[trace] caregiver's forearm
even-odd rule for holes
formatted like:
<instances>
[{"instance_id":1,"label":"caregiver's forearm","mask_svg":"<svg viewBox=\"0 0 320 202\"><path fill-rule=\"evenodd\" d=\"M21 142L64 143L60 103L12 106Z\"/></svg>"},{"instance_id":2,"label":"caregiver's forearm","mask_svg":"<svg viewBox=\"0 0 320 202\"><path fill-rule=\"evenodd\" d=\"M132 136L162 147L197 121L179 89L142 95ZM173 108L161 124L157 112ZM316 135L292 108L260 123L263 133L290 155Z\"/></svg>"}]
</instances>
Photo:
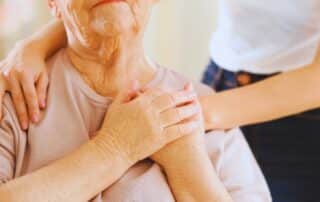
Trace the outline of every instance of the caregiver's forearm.
<instances>
[{"instance_id":1,"label":"caregiver's forearm","mask_svg":"<svg viewBox=\"0 0 320 202\"><path fill-rule=\"evenodd\" d=\"M34 48L38 49L38 54L41 54L42 59L43 58L48 58L58 51L60 48L65 47L67 43L67 39L63 23L59 20L53 20L53 21L49 23L38 31L33 34L32 36L21 41L20 44L29 48Z\"/></svg>"},{"instance_id":2,"label":"caregiver's forearm","mask_svg":"<svg viewBox=\"0 0 320 202\"><path fill-rule=\"evenodd\" d=\"M42 202L46 201L55 202L72 202L87 201L116 181L131 165L123 157L119 156L119 152L110 144L98 137L96 139L87 143L69 155L39 170L20 178L18 178L0 186L0 197L1 201L12 202Z\"/></svg>"},{"instance_id":3,"label":"caregiver's forearm","mask_svg":"<svg viewBox=\"0 0 320 202\"><path fill-rule=\"evenodd\" d=\"M320 107L320 64L318 59L314 64L309 67L303 68L290 72L285 73L248 86L220 93L214 94L210 96L201 98L202 105L205 109L206 117L207 129L227 129L239 126L250 124L263 122L299 113L308 110Z\"/></svg>"},{"instance_id":4,"label":"caregiver's forearm","mask_svg":"<svg viewBox=\"0 0 320 202\"><path fill-rule=\"evenodd\" d=\"M231 202L232 200L230 196L218 177L206 151L201 151L194 153L194 152L189 155L185 155L185 158L178 159L174 162L164 168L172 191L174 195L177 202L197 202L201 201L220 202Z\"/></svg>"}]
</instances>

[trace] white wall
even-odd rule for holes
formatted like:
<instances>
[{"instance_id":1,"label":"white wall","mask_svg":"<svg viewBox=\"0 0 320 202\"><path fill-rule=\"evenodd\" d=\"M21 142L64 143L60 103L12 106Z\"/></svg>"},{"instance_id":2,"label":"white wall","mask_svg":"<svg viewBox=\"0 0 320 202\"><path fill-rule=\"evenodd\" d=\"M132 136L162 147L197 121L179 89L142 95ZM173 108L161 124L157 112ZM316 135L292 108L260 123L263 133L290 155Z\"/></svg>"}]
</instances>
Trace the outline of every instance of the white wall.
<instances>
[{"instance_id":1,"label":"white wall","mask_svg":"<svg viewBox=\"0 0 320 202\"><path fill-rule=\"evenodd\" d=\"M28 36L32 33L37 29L42 26L50 20L51 16L47 7L47 0L4 0L0 1L0 9L2 13L0 13L0 28L1 26L0 35L0 58L5 57L6 53L12 49L17 40L22 39Z\"/></svg>"},{"instance_id":2,"label":"white wall","mask_svg":"<svg viewBox=\"0 0 320 202\"><path fill-rule=\"evenodd\" d=\"M154 11L146 37L146 47L147 53L159 63L180 72L193 79L199 80L203 70L208 61L208 43L212 32L215 26L215 15L216 11L215 0L160 0ZM7 36L0 36L0 42L1 50L7 51L10 50L17 39L26 37L38 27L45 23L49 20L50 16L46 0L28 0L35 3L27 5L34 6L32 16L32 20L25 23L17 23L15 29L10 32ZM24 10L21 2L26 0L5 0L11 4L15 3L15 12L10 13L16 17L21 16L21 10Z\"/></svg>"},{"instance_id":3,"label":"white wall","mask_svg":"<svg viewBox=\"0 0 320 202\"><path fill-rule=\"evenodd\" d=\"M146 47L148 54L161 64L180 72L189 77L196 80L199 80L204 69L209 60L208 45L212 32L215 28L216 10L216 4L214 0L160 0L160 2L155 9L150 23L146 38Z\"/></svg>"}]
</instances>

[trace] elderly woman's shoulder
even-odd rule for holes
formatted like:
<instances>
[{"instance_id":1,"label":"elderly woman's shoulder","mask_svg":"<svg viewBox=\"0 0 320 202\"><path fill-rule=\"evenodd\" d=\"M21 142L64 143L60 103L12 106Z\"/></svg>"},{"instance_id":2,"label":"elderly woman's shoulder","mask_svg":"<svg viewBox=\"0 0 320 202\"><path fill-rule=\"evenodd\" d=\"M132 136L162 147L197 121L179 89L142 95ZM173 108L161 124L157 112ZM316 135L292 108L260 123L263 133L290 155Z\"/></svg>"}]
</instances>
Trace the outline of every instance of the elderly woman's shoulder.
<instances>
[{"instance_id":1,"label":"elderly woman's shoulder","mask_svg":"<svg viewBox=\"0 0 320 202\"><path fill-rule=\"evenodd\" d=\"M183 88L188 82L193 84L194 87L199 96L203 96L208 95L215 92L210 87L203 84L197 81L191 80L193 79L188 78L181 73L179 73L170 69L171 68L160 67L163 71L164 72L162 77L161 84L168 88L174 88L174 90L177 90Z\"/></svg>"},{"instance_id":2,"label":"elderly woman's shoulder","mask_svg":"<svg viewBox=\"0 0 320 202\"><path fill-rule=\"evenodd\" d=\"M2 129L2 133L5 130L9 131L16 135L26 132L22 130L20 126L18 116L17 116L13 101L11 95L8 93L6 93L3 98L2 109L1 107L2 112L2 116L0 122L0 128Z\"/></svg>"}]
</instances>

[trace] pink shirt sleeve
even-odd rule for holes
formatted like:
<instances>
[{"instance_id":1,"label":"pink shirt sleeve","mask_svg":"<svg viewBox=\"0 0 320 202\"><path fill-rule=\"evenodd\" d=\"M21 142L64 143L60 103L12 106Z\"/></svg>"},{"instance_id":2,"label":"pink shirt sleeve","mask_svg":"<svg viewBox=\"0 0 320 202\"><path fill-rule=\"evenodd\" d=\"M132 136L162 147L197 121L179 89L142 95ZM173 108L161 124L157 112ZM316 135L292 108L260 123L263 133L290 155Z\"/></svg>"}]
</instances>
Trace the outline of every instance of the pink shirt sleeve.
<instances>
[{"instance_id":1,"label":"pink shirt sleeve","mask_svg":"<svg viewBox=\"0 0 320 202\"><path fill-rule=\"evenodd\" d=\"M11 125L12 121L8 111L4 106L3 111L3 116L1 121L0 122L0 183L4 183L9 180L13 178L14 174L15 160L15 140L13 131Z\"/></svg>"},{"instance_id":2,"label":"pink shirt sleeve","mask_svg":"<svg viewBox=\"0 0 320 202\"><path fill-rule=\"evenodd\" d=\"M207 134L206 142L211 159L216 167L219 177L235 202L246 202L250 201L259 202L271 202L272 200L267 184L263 175L240 129L234 129L226 133L224 132L214 132ZM220 148L216 148L218 144Z\"/></svg>"},{"instance_id":3,"label":"pink shirt sleeve","mask_svg":"<svg viewBox=\"0 0 320 202\"><path fill-rule=\"evenodd\" d=\"M3 116L0 121L0 185L21 175L22 164L23 162L23 158L26 142L26 134L20 128L19 123L14 113L15 113L14 109L9 96L5 96L2 111Z\"/></svg>"},{"instance_id":4,"label":"pink shirt sleeve","mask_svg":"<svg viewBox=\"0 0 320 202\"><path fill-rule=\"evenodd\" d=\"M272 201L270 192L268 186L260 168L243 135L240 129L236 128L227 132L221 131L217 131L211 132L206 135L206 143L210 157L217 170L219 177L234 201L235 202L270 202ZM201 84L195 84L195 88L199 95L210 95L214 91L208 87Z\"/></svg>"}]
</instances>

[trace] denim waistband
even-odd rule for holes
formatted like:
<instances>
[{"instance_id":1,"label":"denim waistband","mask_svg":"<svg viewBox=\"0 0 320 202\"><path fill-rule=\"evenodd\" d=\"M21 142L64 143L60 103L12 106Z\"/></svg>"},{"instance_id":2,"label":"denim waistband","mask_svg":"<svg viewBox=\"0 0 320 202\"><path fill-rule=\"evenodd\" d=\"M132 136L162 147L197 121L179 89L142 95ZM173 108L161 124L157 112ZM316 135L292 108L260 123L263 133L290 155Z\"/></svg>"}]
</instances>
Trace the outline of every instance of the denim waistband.
<instances>
[{"instance_id":1,"label":"denim waistband","mask_svg":"<svg viewBox=\"0 0 320 202\"><path fill-rule=\"evenodd\" d=\"M255 74L248 72L243 71L233 72L222 68L218 66L215 62L211 61L210 61L205 72L203 76L202 82L212 87L217 91L221 91L243 86L251 84L279 74L280 73L271 74L265 75L267 74Z\"/></svg>"}]
</instances>

